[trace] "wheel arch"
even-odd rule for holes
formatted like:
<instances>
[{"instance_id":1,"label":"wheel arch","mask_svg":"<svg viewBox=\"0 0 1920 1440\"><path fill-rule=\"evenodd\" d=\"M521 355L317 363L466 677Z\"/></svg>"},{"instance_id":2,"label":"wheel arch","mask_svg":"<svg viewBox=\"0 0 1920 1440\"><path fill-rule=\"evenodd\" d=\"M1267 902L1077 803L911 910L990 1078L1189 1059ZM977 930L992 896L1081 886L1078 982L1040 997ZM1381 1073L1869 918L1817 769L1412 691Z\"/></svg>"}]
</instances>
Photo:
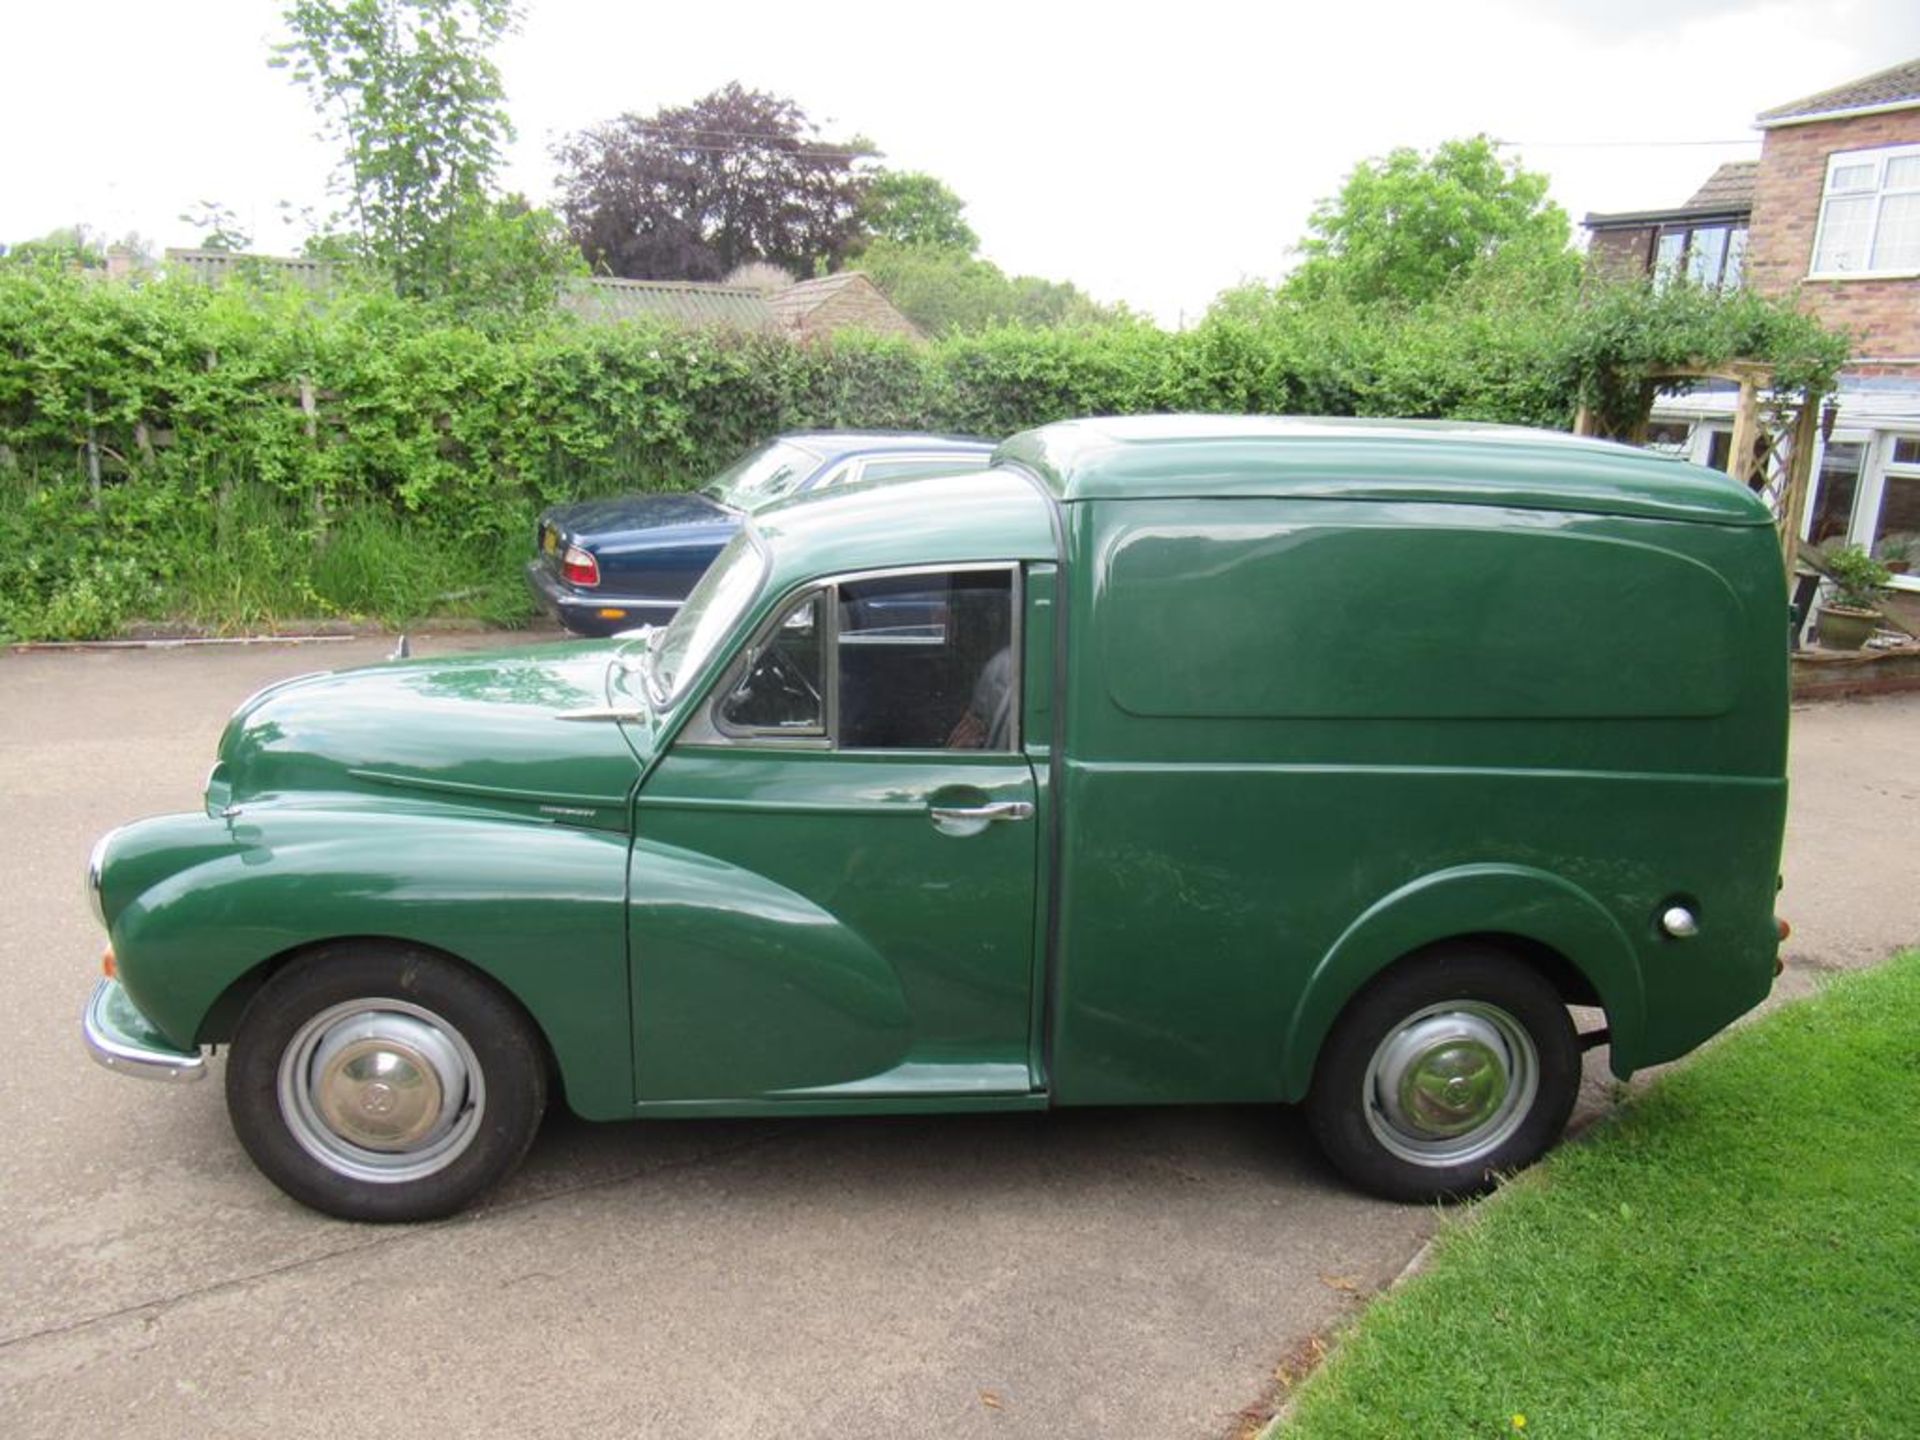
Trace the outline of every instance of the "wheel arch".
<instances>
[{"instance_id":1,"label":"wheel arch","mask_svg":"<svg viewBox=\"0 0 1920 1440\"><path fill-rule=\"evenodd\" d=\"M1437 872L1405 885L1369 907L1345 930L1316 965L1289 1018L1284 1038L1283 1099L1297 1102L1309 1089L1324 1041L1343 1010L1370 982L1398 965L1442 945L1469 943L1500 949L1544 975L1570 1005L1599 1005L1614 1036L1630 1044L1644 1022L1644 991L1634 948L1611 915L1584 890L1549 872L1511 865L1472 865Z\"/></svg>"},{"instance_id":2,"label":"wheel arch","mask_svg":"<svg viewBox=\"0 0 1920 1440\"><path fill-rule=\"evenodd\" d=\"M423 953L453 964L488 987L522 1016L539 1040L549 1081L564 1093L565 1080L552 1039L541 1019L509 988L487 970L445 947L398 935L367 933L304 940L264 959L228 984L203 1015L194 1042L199 1045L230 1044L243 1012L255 997L273 978L294 964L334 949L351 948Z\"/></svg>"},{"instance_id":3,"label":"wheel arch","mask_svg":"<svg viewBox=\"0 0 1920 1440\"><path fill-rule=\"evenodd\" d=\"M123 985L142 1013L177 1045L221 1042L260 986L300 954L350 940L407 945L448 956L511 995L557 1063L560 1093L575 1112L593 1120L629 1117L633 1104L626 928L627 836L612 832L511 821L487 814L383 809L369 802L367 808L262 809L243 821L187 816L170 818L146 873L132 876L112 931Z\"/></svg>"}]
</instances>

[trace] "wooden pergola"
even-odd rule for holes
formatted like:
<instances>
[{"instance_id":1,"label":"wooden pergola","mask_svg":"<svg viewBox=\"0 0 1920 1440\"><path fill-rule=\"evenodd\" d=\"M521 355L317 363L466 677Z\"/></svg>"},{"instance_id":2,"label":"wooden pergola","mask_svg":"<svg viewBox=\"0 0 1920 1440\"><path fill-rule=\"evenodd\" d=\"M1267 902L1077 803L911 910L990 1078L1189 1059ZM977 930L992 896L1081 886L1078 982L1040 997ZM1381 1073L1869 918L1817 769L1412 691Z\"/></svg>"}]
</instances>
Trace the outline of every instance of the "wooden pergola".
<instances>
[{"instance_id":1,"label":"wooden pergola","mask_svg":"<svg viewBox=\"0 0 1920 1440\"><path fill-rule=\"evenodd\" d=\"M1659 392L1676 381L1719 380L1738 385L1730 450L1730 474L1767 499L1773 511L1790 588L1793 579L1810 487L1813 458L1820 429L1823 392L1808 390L1795 396L1774 390L1775 370L1759 362L1726 362L1716 365L1671 367L1642 373L1637 416L1623 432L1583 405L1576 416L1575 433L1645 444L1652 405Z\"/></svg>"}]
</instances>

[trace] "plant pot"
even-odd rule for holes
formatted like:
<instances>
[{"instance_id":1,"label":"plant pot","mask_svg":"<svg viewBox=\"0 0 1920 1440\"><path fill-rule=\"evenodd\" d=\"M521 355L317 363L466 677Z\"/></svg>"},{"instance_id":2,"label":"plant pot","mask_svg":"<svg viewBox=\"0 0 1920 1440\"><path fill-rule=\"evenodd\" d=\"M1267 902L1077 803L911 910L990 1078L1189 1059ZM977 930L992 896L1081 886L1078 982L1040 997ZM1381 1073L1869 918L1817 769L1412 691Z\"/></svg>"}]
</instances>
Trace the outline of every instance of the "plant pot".
<instances>
[{"instance_id":1,"label":"plant pot","mask_svg":"<svg viewBox=\"0 0 1920 1440\"><path fill-rule=\"evenodd\" d=\"M1829 649L1847 651L1860 650L1884 617L1878 611L1826 605L1817 610L1816 630L1820 646Z\"/></svg>"}]
</instances>

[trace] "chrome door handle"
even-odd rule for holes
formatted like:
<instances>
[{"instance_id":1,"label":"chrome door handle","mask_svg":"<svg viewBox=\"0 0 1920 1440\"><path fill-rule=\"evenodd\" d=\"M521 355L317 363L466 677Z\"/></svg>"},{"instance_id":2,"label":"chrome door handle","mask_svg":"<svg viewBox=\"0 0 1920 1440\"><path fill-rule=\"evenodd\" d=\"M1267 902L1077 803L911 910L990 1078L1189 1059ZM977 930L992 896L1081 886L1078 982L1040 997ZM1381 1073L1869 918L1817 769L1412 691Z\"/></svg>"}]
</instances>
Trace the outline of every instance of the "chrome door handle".
<instances>
[{"instance_id":1,"label":"chrome door handle","mask_svg":"<svg viewBox=\"0 0 1920 1440\"><path fill-rule=\"evenodd\" d=\"M1030 819L1034 813L1034 804L1024 801L993 802L983 806L959 808L931 807L929 813L933 821L953 823L1008 821Z\"/></svg>"}]
</instances>

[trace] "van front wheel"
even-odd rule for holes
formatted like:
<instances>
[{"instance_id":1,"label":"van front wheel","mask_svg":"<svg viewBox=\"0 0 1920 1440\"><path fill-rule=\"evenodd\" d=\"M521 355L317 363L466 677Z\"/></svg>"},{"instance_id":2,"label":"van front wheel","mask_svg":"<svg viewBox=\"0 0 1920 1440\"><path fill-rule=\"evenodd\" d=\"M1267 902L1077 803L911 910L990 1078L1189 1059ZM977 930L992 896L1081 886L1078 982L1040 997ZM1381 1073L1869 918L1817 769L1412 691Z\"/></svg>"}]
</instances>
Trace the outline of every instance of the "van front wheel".
<instances>
[{"instance_id":1,"label":"van front wheel","mask_svg":"<svg viewBox=\"0 0 1920 1440\"><path fill-rule=\"evenodd\" d=\"M294 1199L340 1218L376 1222L417 1221L453 1214L501 1181L520 1162L537 1130L546 1103L545 1059L538 1033L502 991L446 957L401 945L346 941L310 953L276 974L255 996L239 1021L226 1071L228 1108L238 1138L263 1173Z\"/></svg>"},{"instance_id":2,"label":"van front wheel","mask_svg":"<svg viewBox=\"0 0 1920 1440\"><path fill-rule=\"evenodd\" d=\"M1437 950L1386 972L1355 997L1328 1035L1306 1103L1308 1122L1325 1153L1355 1184L1390 1199L1422 1201L1480 1193L1492 1187L1500 1174L1532 1163L1558 1139L1577 1097L1581 1049L1565 1004L1545 977L1498 951L1462 947Z\"/></svg>"}]
</instances>

